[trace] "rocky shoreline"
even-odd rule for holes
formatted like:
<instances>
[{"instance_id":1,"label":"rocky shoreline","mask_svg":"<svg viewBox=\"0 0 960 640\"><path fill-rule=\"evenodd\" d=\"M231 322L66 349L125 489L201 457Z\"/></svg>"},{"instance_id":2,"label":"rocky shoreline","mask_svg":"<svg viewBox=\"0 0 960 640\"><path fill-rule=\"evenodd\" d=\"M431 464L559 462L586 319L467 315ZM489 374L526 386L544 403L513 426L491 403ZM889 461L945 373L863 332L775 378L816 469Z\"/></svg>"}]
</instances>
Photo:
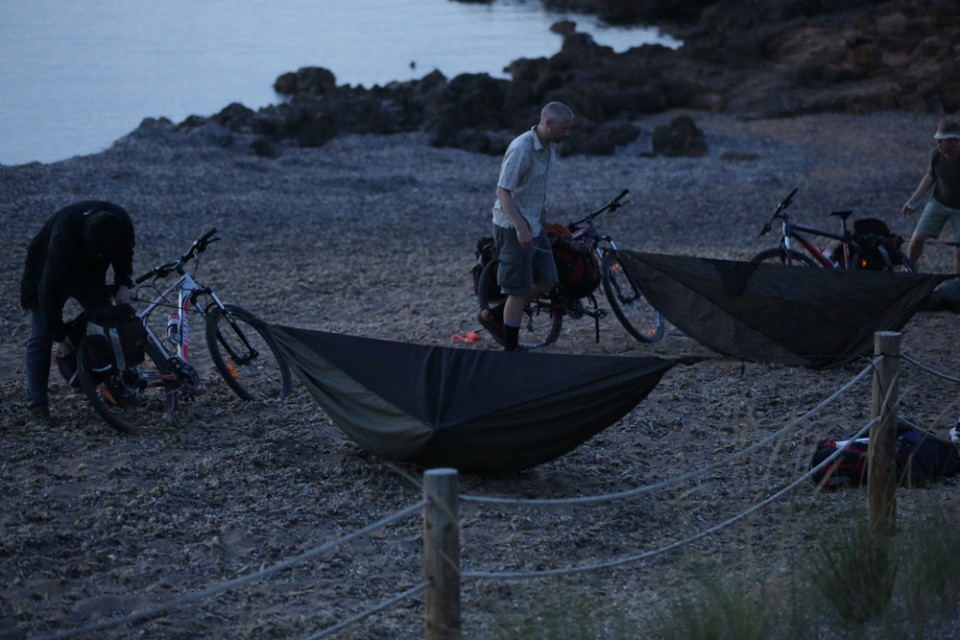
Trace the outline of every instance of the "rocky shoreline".
<instances>
[{"instance_id":1,"label":"rocky shoreline","mask_svg":"<svg viewBox=\"0 0 960 640\"><path fill-rule=\"evenodd\" d=\"M565 35L561 50L550 57L515 60L507 69L511 78L503 81L484 74L463 74L451 79L435 71L418 80L365 88L338 84L334 71L312 66L281 74L273 85L284 101L255 111L236 103L209 117L193 116L178 124L161 119L144 122L144 126L164 126L180 132L215 123L232 132L254 135L251 150L266 157L277 153L277 143L316 148L345 133L393 134L407 132L427 132L431 145L499 155L516 132L525 128L544 103L554 99L568 103L579 116L579 126L565 149L569 154L609 154L641 135L631 123L636 118L680 108L734 114L744 118L773 118L825 112L860 114L895 109L923 112L956 112L960 107L960 5L949 0L911 0L816 2L805 0L693 2L674 10L674 3L607 0L554 0L547 6L599 13L619 22L642 22L659 25L684 43L677 51L660 45L645 45L620 53L595 43L589 33L578 32L573 21L554 27Z\"/></svg>"}]
</instances>

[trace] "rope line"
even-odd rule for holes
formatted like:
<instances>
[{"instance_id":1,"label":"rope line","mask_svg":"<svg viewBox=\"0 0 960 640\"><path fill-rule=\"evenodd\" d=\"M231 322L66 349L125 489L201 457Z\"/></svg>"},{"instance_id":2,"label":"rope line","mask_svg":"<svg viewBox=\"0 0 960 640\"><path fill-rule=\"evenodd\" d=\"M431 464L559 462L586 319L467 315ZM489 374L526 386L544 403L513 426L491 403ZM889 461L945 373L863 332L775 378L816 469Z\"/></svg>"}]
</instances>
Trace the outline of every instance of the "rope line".
<instances>
[{"instance_id":1,"label":"rope line","mask_svg":"<svg viewBox=\"0 0 960 640\"><path fill-rule=\"evenodd\" d=\"M817 465L791 483L762 501L750 507L744 511L724 521L695 534L656 549L603 562L566 568L523 572L462 572L462 579L487 579L491 580L528 579L577 574L602 569L612 568L654 557L704 538L728 527L767 506L793 490L840 456L855 439L863 436L880 418L874 418L864 426L841 447Z\"/></svg>"},{"instance_id":2,"label":"rope line","mask_svg":"<svg viewBox=\"0 0 960 640\"><path fill-rule=\"evenodd\" d=\"M383 602L371 609L369 609L349 619L311 635L305 640L320 640L346 628L368 617L386 609L396 604L402 600L424 591L431 586L432 582L426 581Z\"/></svg>"},{"instance_id":3,"label":"rope line","mask_svg":"<svg viewBox=\"0 0 960 640\"><path fill-rule=\"evenodd\" d=\"M319 556L413 514L430 504L429 498L385 517L337 540L320 545L267 568L218 584L201 591L176 597L148 609L44 637L40 640L58 640L77 636L157 616L268 576ZM687 537L655 549L592 564L537 571L461 572L461 578L498 580L538 578L576 574L617 567L655 557L702 539L729 527L775 502L807 481L841 455L852 441L866 433L880 419L875 417L832 454L795 480L762 501L723 521ZM833 403L872 372L885 356L880 355L873 358L863 370L812 409L792 420L775 432L725 459L695 471L649 485L625 491L577 498L531 500L460 495L459 499L464 502L482 504L544 506L586 504L605 502L641 495L702 477L773 442L801 423L806 422ZM386 609L429 588L432 582L427 581L406 590L348 619L313 634L306 640L320 640ZM900 356L906 361L950 381L960 383L960 379L940 372L908 356Z\"/></svg>"},{"instance_id":4,"label":"rope line","mask_svg":"<svg viewBox=\"0 0 960 640\"><path fill-rule=\"evenodd\" d=\"M267 568L210 587L202 591L173 598L165 603L137 612L44 637L40 640L58 640L118 626L158 615L194 602L199 601L233 588L255 581L293 566L302 562L313 559L349 542L416 513L428 504L428 500L422 500L416 504L394 513L341 538L313 548Z\"/></svg>"},{"instance_id":5,"label":"rope line","mask_svg":"<svg viewBox=\"0 0 960 640\"><path fill-rule=\"evenodd\" d=\"M960 383L960 378L944 373L907 355L903 355L902 358L909 363L915 365L917 367L945 380L956 383Z\"/></svg>"},{"instance_id":6,"label":"rope line","mask_svg":"<svg viewBox=\"0 0 960 640\"><path fill-rule=\"evenodd\" d=\"M642 495L663 489L692 480L697 480L730 463L746 456L780 438L797 425L810 419L835 401L874 370L875 365L882 359L878 357L873 360L857 375L811 410L792 420L779 430L724 459L697 470L683 474L652 484L625 491L586 497L550 499L525 499L501 498L466 495L459 496L462 502L497 505L549 506L592 504L617 500Z\"/></svg>"}]
</instances>

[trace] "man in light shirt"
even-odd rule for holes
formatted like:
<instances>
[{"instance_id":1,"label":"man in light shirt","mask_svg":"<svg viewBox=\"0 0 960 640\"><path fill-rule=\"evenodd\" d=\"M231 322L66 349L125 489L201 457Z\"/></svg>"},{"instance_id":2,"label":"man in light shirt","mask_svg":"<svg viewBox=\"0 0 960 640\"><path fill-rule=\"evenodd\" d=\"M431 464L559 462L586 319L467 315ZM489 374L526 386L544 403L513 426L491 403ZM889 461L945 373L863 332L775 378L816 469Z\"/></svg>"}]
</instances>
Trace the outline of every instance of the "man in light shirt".
<instances>
[{"instance_id":1,"label":"man in light shirt","mask_svg":"<svg viewBox=\"0 0 960 640\"><path fill-rule=\"evenodd\" d=\"M567 138L573 125L574 114L566 105L552 101L542 108L539 123L513 140L504 155L498 180L492 218L495 242L500 260L497 282L507 299L502 308L481 310L478 318L482 325L495 336L501 336L506 351L517 351L520 324L526 302L548 292L557 283L557 273L550 241L543 227L547 189L552 167L556 159L556 144Z\"/></svg>"}]
</instances>

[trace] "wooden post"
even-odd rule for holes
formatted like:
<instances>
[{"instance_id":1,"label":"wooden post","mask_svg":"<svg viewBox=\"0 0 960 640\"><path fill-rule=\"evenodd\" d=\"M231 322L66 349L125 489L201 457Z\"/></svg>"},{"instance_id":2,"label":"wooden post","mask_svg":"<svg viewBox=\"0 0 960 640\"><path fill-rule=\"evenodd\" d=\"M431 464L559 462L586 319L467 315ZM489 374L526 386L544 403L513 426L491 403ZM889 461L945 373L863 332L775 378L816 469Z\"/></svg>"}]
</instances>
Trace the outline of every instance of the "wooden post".
<instances>
[{"instance_id":1,"label":"wooden post","mask_svg":"<svg viewBox=\"0 0 960 640\"><path fill-rule=\"evenodd\" d=\"M458 504L458 472L454 469L442 468L426 470L424 477L424 496L428 503L424 508L423 522L424 564L426 579L431 583L426 592L425 635L427 640L461 640L460 563Z\"/></svg>"},{"instance_id":2,"label":"wooden post","mask_svg":"<svg viewBox=\"0 0 960 640\"><path fill-rule=\"evenodd\" d=\"M896 527L896 487L897 483L895 455L896 439L896 417L899 392L899 359L901 344L901 334L896 332L876 332L875 337L875 355L885 356L878 365L874 377L871 415L880 419L870 430L868 457L869 526L871 533L878 535L893 535Z\"/></svg>"}]
</instances>

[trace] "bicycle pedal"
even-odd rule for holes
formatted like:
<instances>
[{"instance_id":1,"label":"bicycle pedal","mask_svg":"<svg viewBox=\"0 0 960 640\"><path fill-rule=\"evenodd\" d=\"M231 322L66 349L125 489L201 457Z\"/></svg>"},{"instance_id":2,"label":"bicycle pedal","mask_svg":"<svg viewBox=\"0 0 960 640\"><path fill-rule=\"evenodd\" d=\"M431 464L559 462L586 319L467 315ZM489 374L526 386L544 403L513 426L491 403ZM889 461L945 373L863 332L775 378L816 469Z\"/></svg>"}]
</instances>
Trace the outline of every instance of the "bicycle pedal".
<instances>
[{"instance_id":1,"label":"bicycle pedal","mask_svg":"<svg viewBox=\"0 0 960 640\"><path fill-rule=\"evenodd\" d=\"M132 369L126 369L121 374L121 380L123 385L129 388L142 390L147 388L147 383L143 378L139 370Z\"/></svg>"}]
</instances>

